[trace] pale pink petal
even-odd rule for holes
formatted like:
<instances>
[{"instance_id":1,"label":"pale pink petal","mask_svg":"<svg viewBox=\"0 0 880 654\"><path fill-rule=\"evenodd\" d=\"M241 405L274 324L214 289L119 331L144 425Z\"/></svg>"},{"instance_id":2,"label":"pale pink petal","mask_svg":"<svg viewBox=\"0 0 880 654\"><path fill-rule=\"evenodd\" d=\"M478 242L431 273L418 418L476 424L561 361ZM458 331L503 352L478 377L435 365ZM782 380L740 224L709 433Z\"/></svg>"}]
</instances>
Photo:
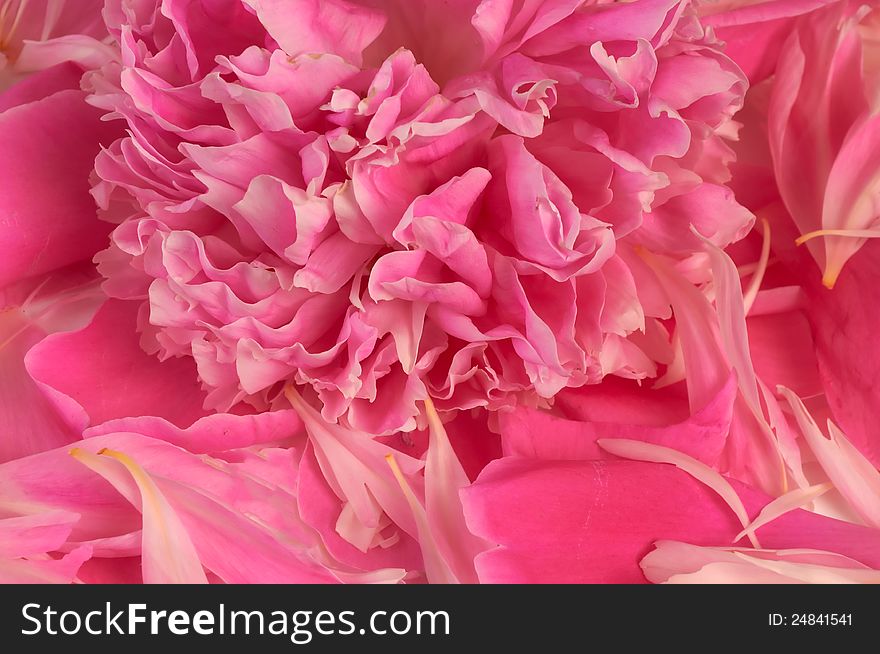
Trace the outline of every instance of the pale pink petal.
<instances>
[{"instance_id":1,"label":"pale pink petal","mask_svg":"<svg viewBox=\"0 0 880 654\"><path fill-rule=\"evenodd\" d=\"M48 513L0 519L0 557L22 557L49 552L58 551L68 538L74 525L79 518L78 514L62 511L53 511Z\"/></svg>"},{"instance_id":2,"label":"pale pink petal","mask_svg":"<svg viewBox=\"0 0 880 654\"><path fill-rule=\"evenodd\" d=\"M741 532L737 536L736 540L756 531L760 527L776 519L782 514L808 504L821 495L831 489L832 485L829 482L808 487L795 489L775 499L764 507L758 516Z\"/></svg>"},{"instance_id":3,"label":"pale pink petal","mask_svg":"<svg viewBox=\"0 0 880 654\"><path fill-rule=\"evenodd\" d=\"M45 396L26 370L25 357L28 351L45 336L45 332L31 323L21 309L11 308L0 313L0 367L3 371L0 377L0 424L2 428L0 435L0 462L11 460L71 443L79 438L79 430L65 422L64 417Z\"/></svg>"},{"instance_id":4,"label":"pale pink petal","mask_svg":"<svg viewBox=\"0 0 880 654\"><path fill-rule=\"evenodd\" d=\"M768 583L772 584L795 583L878 583L878 572L850 558L831 552L802 549L776 550L749 550L738 548L719 548L701 547L678 542L662 541L640 562L646 577L654 583L729 583L741 584Z\"/></svg>"},{"instance_id":5,"label":"pale pink petal","mask_svg":"<svg viewBox=\"0 0 880 654\"><path fill-rule=\"evenodd\" d=\"M828 424L829 436L827 437L822 433L800 399L785 387L779 389L791 406L801 431L814 454L831 481L866 524L880 529L880 472L853 446L842 432L829 420Z\"/></svg>"},{"instance_id":6,"label":"pale pink petal","mask_svg":"<svg viewBox=\"0 0 880 654\"><path fill-rule=\"evenodd\" d=\"M460 499L460 491L469 486L470 482L450 442L445 429L430 400L425 403L430 435L425 468L425 508L428 525L440 544L441 551L455 577L462 583L477 583L477 575L474 569L474 557L488 546L484 541L474 536L467 528Z\"/></svg>"},{"instance_id":7,"label":"pale pink petal","mask_svg":"<svg viewBox=\"0 0 880 654\"><path fill-rule=\"evenodd\" d=\"M413 492L396 462L395 454L388 454L385 459L399 485L402 493L411 511L423 557L426 577L429 583L440 584L449 584L460 583L441 552L424 507Z\"/></svg>"},{"instance_id":8,"label":"pale pink petal","mask_svg":"<svg viewBox=\"0 0 880 654\"><path fill-rule=\"evenodd\" d=\"M390 448L372 440L368 435L344 428L340 425L329 424L293 390L288 388L286 396L305 424L315 450L316 457L329 484L339 498L350 505L358 524L365 529L378 531L383 513L387 514L404 531L415 536L415 524L411 509L384 457L393 452ZM410 475L421 468L423 464L397 453L396 460L405 474Z\"/></svg>"},{"instance_id":9,"label":"pale pink petal","mask_svg":"<svg viewBox=\"0 0 880 654\"><path fill-rule=\"evenodd\" d=\"M140 510L143 516L143 583L168 584L207 583L197 552L184 526L164 496L147 473L132 459L124 453L101 448L96 455L75 449L72 454L76 459L108 480ZM131 478L120 475L119 463ZM137 490L127 487L133 481Z\"/></svg>"},{"instance_id":10,"label":"pale pink petal","mask_svg":"<svg viewBox=\"0 0 880 654\"><path fill-rule=\"evenodd\" d=\"M91 555L90 547L84 546L78 548L58 559L47 558L43 559L0 559L0 583L7 584L67 584L76 582L78 572L83 564Z\"/></svg>"}]
</instances>

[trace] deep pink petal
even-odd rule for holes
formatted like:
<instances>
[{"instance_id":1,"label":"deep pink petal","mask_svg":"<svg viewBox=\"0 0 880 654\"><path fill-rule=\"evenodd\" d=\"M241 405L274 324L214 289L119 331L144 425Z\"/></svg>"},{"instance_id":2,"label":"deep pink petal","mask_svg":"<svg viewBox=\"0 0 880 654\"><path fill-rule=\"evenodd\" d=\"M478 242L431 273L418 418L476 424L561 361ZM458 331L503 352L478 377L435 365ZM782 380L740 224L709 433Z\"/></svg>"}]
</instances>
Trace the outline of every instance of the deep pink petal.
<instances>
[{"instance_id":1,"label":"deep pink petal","mask_svg":"<svg viewBox=\"0 0 880 654\"><path fill-rule=\"evenodd\" d=\"M92 256L107 243L108 225L97 220L95 203L90 195L88 177L101 144L108 144L118 132L118 124L100 122L101 112L85 103L85 94L78 90L65 90L32 103L8 109L0 115L0 150L16 156L5 156L0 165L0 177L3 181L3 191L0 195L0 218L5 226L0 235L0 245L4 253L0 266L0 287L18 279L51 271Z\"/></svg>"},{"instance_id":2,"label":"deep pink petal","mask_svg":"<svg viewBox=\"0 0 880 654\"><path fill-rule=\"evenodd\" d=\"M742 526L731 510L714 492L673 466L634 462L546 462L510 457L491 463L472 487L463 492L466 517L472 532L500 546L480 555L476 563L482 582L633 583L645 581L638 563L657 540L674 539L698 545L730 545ZM757 531L763 546L773 548L807 547L837 552L868 565L880 564L880 532L796 509ZM761 493L730 480L752 517L769 499Z\"/></svg>"},{"instance_id":3,"label":"deep pink petal","mask_svg":"<svg viewBox=\"0 0 880 654\"><path fill-rule=\"evenodd\" d=\"M29 372L43 387L51 399L65 414L72 424L78 424L80 428L118 418L133 416L159 416L184 428L203 415L204 394L199 386L192 359L172 359L162 362L145 352L138 343L137 320L137 304L110 299L87 327L77 332L51 335L28 353L26 361Z\"/></svg>"}]
</instances>

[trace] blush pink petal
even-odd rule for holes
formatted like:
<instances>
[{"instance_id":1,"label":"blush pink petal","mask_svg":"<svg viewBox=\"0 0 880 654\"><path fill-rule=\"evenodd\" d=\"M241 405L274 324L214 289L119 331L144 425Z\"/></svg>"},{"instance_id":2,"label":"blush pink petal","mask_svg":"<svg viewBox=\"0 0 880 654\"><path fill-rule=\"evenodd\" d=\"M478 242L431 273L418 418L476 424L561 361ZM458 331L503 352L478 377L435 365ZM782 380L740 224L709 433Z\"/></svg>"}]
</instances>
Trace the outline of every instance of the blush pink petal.
<instances>
[{"instance_id":1,"label":"blush pink petal","mask_svg":"<svg viewBox=\"0 0 880 654\"><path fill-rule=\"evenodd\" d=\"M45 395L26 369L25 360L30 349L49 334L80 329L89 322L97 309L105 299L91 272L86 267L77 266L52 272L46 276L28 280L0 289L0 305L5 305L0 314L0 366L4 372L0 379L0 422L3 426L3 437L0 441L0 461L6 461L61 446L79 439L79 430L64 420L64 416Z\"/></svg>"},{"instance_id":2,"label":"blush pink petal","mask_svg":"<svg viewBox=\"0 0 880 654\"><path fill-rule=\"evenodd\" d=\"M474 567L475 556L486 548L486 543L471 533L466 525L460 496L461 490L470 486L470 481L450 442L448 435L434 407L428 399L426 407L430 436L425 465L425 505L427 521L432 533L437 538L440 550L457 580L462 583L475 583L479 580Z\"/></svg>"},{"instance_id":3,"label":"blush pink petal","mask_svg":"<svg viewBox=\"0 0 880 654\"><path fill-rule=\"evenodd\" d=\"M43 514L0 519L0 557L5 558L24 557L57 551L65 543L74 525L79 518L78 514L61 511L56 511Z\"/></svg>"},{"instance_id":4,"label":"blush pink petal","mask_svg":"<svg viewBox=\"0 0 880 654\"><path fill-rule=\"evenodd\" d=\"M71 62L66 62L49 67L42 71L28 76L0 94L0 112L46 98L60 91L77 89L83 73L82 68Z\"/></svg>"},{"instance_id":5,"label":"blush pink petal","mask_svg":"<svg viewBox=\"0 0 880 654\"><path fill-rule=\"evenodd\" d=\"M67 584L76 582L79 569L88 559L91 554L90 549L86 546L78 548L58 559L47 558L38 558L0 559L0 583L9 584Z\"/></svg>"},{"instance_id":6,"label":"blush pink petal","mask_svg":"<svg viewBox=\"0 0 880 654\"><path fill-rule=\"evenodd\" d=\"M738 536L740 537L752 533L762 526L776 519L781 515L794 509L803 507L830 490L833 485L829 482L803 488L797 488L780 496L766 505L759 514Z\"/></svg>"},{"instance_id":7,"label":"blush pink petal","mask_svg":"<svg viewBox=\"0 0 880 654\"><path fill-rule=\"evenodd\" d=\"M32 73L49 68L65 61L75 61L86 67L96 67L114 58L115 49L98 41L107 35L101 16L102 0L79 0L72 2L65 0L8 0L0 9L0 24L0 90L15 85Z\"/></svg>"},{"instance_id":8,"label":"blush pink petal","mask_svg":"<svg viewBox=\"0 0 880 654\"><path fill-rule=\"evenodd\" d=\"M295 497L289 493L295 488L296 467L291 465L293 450L279 450L280 456L265 448L263 464L232 452L223 455L230 461L203 455L199 457L164 442L136 434L115 433L92 437L82 441L75 456L90 462L104 458L96 453L108 450L127 457L143 476L142 481L166 499L155 507L157 520L174 522L192 542L199 563L219 579L230 583L311 582L399 580L405 572L386 568L364 571L340 564L318 547L318 535L297 516ZM72 537L87 541L103 556L131 556L131 535L149 529L141 515L114 487L139 504L138 490L126 468L109 459L110 466L101 465L101 475L96 474L69 454L66 447L0 466L4 481L3 510L25 515L75 505L83 512ZM153 570L161 576L175 555L162 553L163 544L152 534L143 535L143 557L157 557ZM44 482L39 470L51 470L54 479L65 482L60 485ZM113 485L100 476L106 475Z\"/></svg>"},{"instance_id":9,"label":"blush pink petal","mask_svg":"<svg viewBox=\"0 0 880 654\"><path fill-rule=\"evenodd\" d=\"M74 526L80 518L79 514L62 511L51 511L45 513L0 519L0 583L11 584L36 583L71 583L77 580L82 565L90 560L93 550L87 545L65 548L66 542Z\"/></svg>"},{"instance_id":10,"label":"blush pink petal","mask_svg":"<svg viewBox=\"0 0 880 654\"><path fill-rule=\"evenodd\" d=\"M358 7L356 3L343 0L295 0L291 3L283 0L245 0L245 4L253 8L261 22L266 26L268 32L286 52L292 55L319 52L332 52L356 65L360 65L362 52L382 31L385 21L381 13L365 8Z\"/></svg>"},{"instance_id":11,"label":"blush pink petal","mask_svg":"<svg viewBox=\"0 0 880 654\"><path fill-rule=\"evenodd\" d=\"M418 542L412 536L396 528L389 522L374 541L368 543L369 548L365 551L350 542L336 529L344 505L325 477L316 457L314 447L308 446L300 463L296 491L301 518L320 534L322 542L334 558L343 563L358 569L391 568L410 570L420 569L424 564Z\"/></svg>"},{"instance_id":12,"label":"blush pink petal","mask_svg":"<svg viewBox=\"0 0 880 654\"><path fill-rule=\"evenodd\" d=\"M389 447L372 440L365 434L324 422L318 413L289 388L286 395L304 422L314 449L316 458L327 481L336 494L345 504L337 529L350 543L357 544L358 531L369 532L380 530L382 518L385 514L406 533L415 536L417 532L411 511L386 460L386 456L394 453ZM404 473L411 476L423 466L420 462L396 453L395 457ZM350 511L354 520L347 535L342 519Z\"/></svg>"},{"instance_id":13,"label":"blush pink petal","mask_svg":"<svg viewBox=\"0 0 880 654\"><path fill-rule=\"evenodd\" d=\"M634 41L640 38L650 41L666 39L675 21L672 17L683 9L681 0L648 0L635 6L630 3L599 4L586 7L581 11L573 13L527 42L524 48L525 53L531 55L540 54L544 55L565 52L586 42Z\"/></svg>"},{"instance_id":14,"label":"blush pink petal","mask_svg":"<svg viewBox=\"0 0 880 654\"><path fill-rule=\"evenodd\" d=\"M108 483L72 459L68 447L46 451L0 464L0 482L4 491L0 497L0 513L5 516L19 516L40 515L55 511L79 515L79 520L74 523L70 538L76 543L124 536L140 528L140 514Z\"/></svg>"},{"instance_id":15,"label":"blush pink petal","mask_svg":"<svg viewBox=\"0 0 880 654\"><path fill-rule=\"evenodd\" d=\"M669 296L676 319L677 333L680 339L687 376L689 399L692 406L712 388L720 388L720 378L736 371L739 393L735 403L730 433L718 468L771 494L783 493L787 482L784 449L794 449L790 442L781 442L788 432L773 431L760 403L758 381L755 375L746 337L743 302L738 277L728 256L710 243L705 243L713 260L712 268L717 291L716 306L712 307L705 295L687 281L682 273L670 267L667 262L652 255L646 259Z\"/></svg>"},{"instance_id":16,"label":"blush pink petal","mask_svg":"<svg viewBox=\"0 0 880 654\"><path fill-rule=\"evenodd\" d=\"M676 326L683 352L686 371L689 402L693 412L706 405L718 392L727 380L731 368L720 342L721 336L718 321L706 297L679 272L669 266L669 262L649 253L642 253L668 296L676 319Z\"/></svg>"},{"instance_id":17,"label":"blush pink petal","mask_svg":"<svg viewBox=\"0 0 880 654\"><path fill-rule=\"evenodd\" d=\"M880 300L873 281L880 272L877 258L880 253L880 243L867 243L847 265L834 289L830 292L819 283L818 276L808 274L811 263L809 254L794 246L795 226L787 216L775 215L773 225L774 232L780 236L774 247L775 253L781 258L792 277L800 283L806 295L805 312L812 331L821 382L835 421L853 444L876 467L880 466L880 440L874 427L880 415L880 389L872 382L880 371L880 353L876 348L877 307Z\"/></svg>"}]
</instances>

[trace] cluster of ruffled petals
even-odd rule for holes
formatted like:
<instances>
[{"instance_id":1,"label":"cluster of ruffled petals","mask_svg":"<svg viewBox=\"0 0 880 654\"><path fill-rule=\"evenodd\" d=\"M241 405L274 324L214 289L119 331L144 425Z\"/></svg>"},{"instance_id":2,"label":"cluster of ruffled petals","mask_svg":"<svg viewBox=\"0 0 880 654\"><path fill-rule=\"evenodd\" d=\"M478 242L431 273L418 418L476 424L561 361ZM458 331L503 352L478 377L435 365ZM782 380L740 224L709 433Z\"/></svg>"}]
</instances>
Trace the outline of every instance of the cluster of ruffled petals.
<instances>
[{"instance_id":1,"label":"cluster of ruffled petals","mask_svg":"<svg viewBox=\"0 0 880 654\"><path fill-rule=\"evenodd\" d=\"M658 583L868 583L880 581L880 355L874 334L880 311L877 153L879 0L451 0L0 0L0 120L0 194L0 582L297 583L653 582Z\"/></svg>"},{"instance_id":2,"label":"cluster of ruffled petals","mask_svg":"<svg viewBox=\"0 0 880 654\"><path fill-rule=\"evenodd\" d=\"M94 194L107 220L117 223L110 248L97 257L109 296L139 303L144 346L162 357L193 356L211 409L226 411L242 402L265 410L285 382L298 385L326 419L379 435L418 428L421 402L430 398L441 411L547 405L560 390L597 383L610 373L636 379L653 377L664 360L663 298L648 282L638 246L682 260L702 250L701 236L722 247L746 235L754 216L736 203L726 184L735 126L730 117L741 107L746 80L681 0L652 0L635 4L600 2L525 3L515 10L495 2L459 2L440 13L432 2L226 0L219 2L108 3L105 14L122 54L85 81L95 90L89 101L126 123L127 134L97 157Z\"/></svg>"}]
</instances>

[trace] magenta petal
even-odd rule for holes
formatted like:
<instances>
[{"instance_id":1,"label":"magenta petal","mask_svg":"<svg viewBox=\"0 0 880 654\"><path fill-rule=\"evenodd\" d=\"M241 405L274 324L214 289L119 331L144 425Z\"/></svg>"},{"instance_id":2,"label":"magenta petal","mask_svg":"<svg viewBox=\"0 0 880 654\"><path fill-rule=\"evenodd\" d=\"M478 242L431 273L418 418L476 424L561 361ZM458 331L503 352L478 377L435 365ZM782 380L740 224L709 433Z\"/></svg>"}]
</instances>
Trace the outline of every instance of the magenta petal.
<instances>
[{"instance_id":1,"label":"magenta petal","mask_svg":"<svg viewBox=\"0 0 880 654\"><path fill-rule=\"evenodd\" d=\"M107 434L129 432L146 434L185 449L195 454L208 454L261 445L279 445L289 443L297 435L303 433L303 424L294 410L277 410L250 415L214 414L203 417L183 429L163 418L152 416L136 416L116 419L91 427L84 432L83 437L93 437Z\"/></svg>"},{"instance_id":2,"label":"magenta petal","mask_svg":"<svg viewBox=\"0 0 880 654\"><path fill-rule=\"evenodd\" d=\"M810 317L815 329L820 370L826 394L837 422L852 441L876 466L880 466L880 436L876 430L880 417L880 388L875 381L880 373L880 349L878 345L876 328L880 319L880 290L876 284L880 272L880 244L869 242L847 265L832 292L815 287Z\"/></svg>"},{"instance_id":3,"label":"magenta petal","mask_svg":"<svg viewBox=\"0 0 880 654\"><path fill-rule=\"evenodd\" d=\"M29 352L26 359L28 371L46 390L50 397L65 413L72 424L97 424L118 418L133 416L157 416L184 427L206 414L203 409L204 395L197 381L192 359L171 359L163 362L141 350L137 335L136 304L111 299L99 311L90 325L78 332L55 334L48 337Z\"/></svg>"},{"instance_id":4,"label":"magenta petal","mask_svg":"<svg viewBox=\"0 0 880 654\"><path fill-rule=\"evenodd\" d=\"M759 2L734 0L726 2L701 2L700 11L705 17L702 22L715 28L718 36L728 44L726 52L743 70L748 76L753 85L773 74L780 51L797 17L839 0L770 0Z\"/></svg>"},{"instance_id":5,"label":"magenta petal","mask_svg":"<svg viewBox=\"0 0 880 654\"><path fill-rule=\"evenodd\" d=\"M74 63L66 62L29 76L0 94L0 112L22 105L41 100L63 90L78 89L80 79L83 73L82 69Z\"/></svg>"},{"instance_id":6,"label":"magenta petal","mask_svg":"<svg viewBox=\"0 0 880 654\"><path fill-rule=\"evenodd\" d=\"M812 330L821 381L835 421L853 443L875 466L880 467L880 439L876 427L880 418L880 387L874 382L880 375L880 350L876 336L876 329L880 316L880 293L876 281L880 275L880 243L869 242L848 262L832 291L824 288L813 271L809 255L803 248L796 250L793 242L796 235L793 225L788 218L781 217L773 225L774 233L778 234L776 252L787 265L791 274L802 283L808 297L806 312Z\"/></svg>"},{"instance_id":7,"label":"magenta petal","mask_svg":"<svg viewBox=\"0 0 880 654\"><path fill-rule=\"evenodd\" d=\"M4 226L0 234L0 246L4 255L0 261L0 287L21 278L44 273L90 257L106 245L110 226L97 220L94 201L89 193L89 175L101 143L108 144L118 127L99 121L100 112L84 103L85 94L77 90L65 90L41 100L9 109L0 115L0 149L6 154L0 163L0 177L3 181L3 190L0 194L0 221Z\"/></svg>"},{"instance_id":8,"label":"magenta petal","mask_svg":"<svg viewBox=\"0 0 880 654\"><path fill-rule=\"evenodd\" d=\"M490 463L473 486L462 492L467 523L475 534L500 546L477 556L477 568L482 583L636 583L645 581L638 564L657 540L677 540L698 545L730 545L742 526L730 508L711 490L682 471L667 465L610 461L576 462L547 462L511 457ZM837 552L871 566L880 563L880 532L796 509L757 531L764 548L809 547ZM745 486L730 480L752 517L770 498Z\"/></svg>"},{"instance_id":9,"label":"magenta petal","mask_svg":"<svg viewBox=\"0 0 880 654\"><path fill-rule=\"evenodd\" d=\"M661 426L648 426L598 421L577 421L560 418L542 411L522 408L500 416L504 456L520 456L548 460L589 460L604 459L608 456L595 442L601 438L624 438L643 441L676 449L710 465L715 464L725 444L731 421L734 401L737 391L735 378L731 376L727 383L710 403L683 422Z\"/></svg>"}]
</instances>

